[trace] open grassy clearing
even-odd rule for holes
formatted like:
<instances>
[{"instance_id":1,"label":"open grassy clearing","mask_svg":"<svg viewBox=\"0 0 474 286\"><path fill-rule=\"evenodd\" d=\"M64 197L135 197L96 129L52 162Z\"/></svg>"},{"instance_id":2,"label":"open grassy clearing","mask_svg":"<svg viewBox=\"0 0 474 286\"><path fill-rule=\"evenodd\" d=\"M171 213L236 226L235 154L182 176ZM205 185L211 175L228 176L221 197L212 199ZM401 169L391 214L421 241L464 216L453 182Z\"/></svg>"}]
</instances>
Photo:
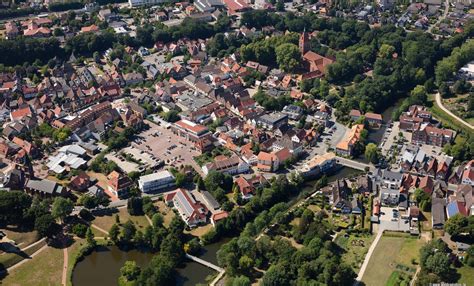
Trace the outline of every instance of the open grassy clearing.
<instances>
[{"instance_id":1,"label":"open grassy clearing","mask_svg":"<svg viewBox=\"0 0 474 286\"><path fill-rule=\"evenodd\" d=\"M67 285L72 285L72 276L74 265L75 258L78 254L80 250L85 244L86 243L85 239L75 239L74 243L68 248L68 268L67 277L68 277L67 281Z\"/></svg>"},{"instance_id":2,"label":"open grassy clearing","mask_svg":"<svg viewBox=\"0 0 474 286\"><path fill-rule=\"evenodd\" d=\"M24 248L38 240L38 236L37 231L27 231L7 229L2 229L2 231L6 234L8 239L14 240L19 248Z\"/></svg>"},{"instance_id":3,"label":"open grassy clearing","mask_svg":"<svg viewBox=\"0 0 474 286\"><path fill-rule=\"evenodd\" d=\"M473 131L471 130L464 125L459 122L441 109L437 104L435 100L435 96L433 95L429 95L428 98L428 102L431 102L431 105L430 110L435 118L436 118L441 121L441 122L444 127L453 129L458 130L462 130L466 133L469 133Z\"/></svg>"},{"instance_id":4,"label":"open grassy clearing","mask_svg":"<svg viewBox=\"0 0 474 286\"><path fill-rule=\"evenodd\" d=\"M385 285L389 280L392 272L397 271L412 275L413 275L416 270L416 265L412 265L412 259L416 264L419 260L419 251L423 244L422 240L406 236L397 236L389 234L391 236L383 236L380 240L375 250L370 259L369 263L362 280L367 286L376 285Z\"/></svg>"},{"instance_id":5,"label":"open grassy clearing","mask_svg":"<svg viewBox=\"0 0 474 286\"><path fill-rule=\"evenodd\" d=\"M158 212L160 212L163 216L164 221L163 223L165 227L169 227L170 224L172 220L175 215L174 211L169 207L162 201L160 201L162 200L154 202L154 204L157 208L158 206Z\"/></svg>"},{"instance_id":6,"label":"open grassy clearing","mask_svg":"<svg viewBox=\"0 0 474 286\"><path fill-rule=\"evenodd\" d=\"M14 286L19 285L59 285L62 277L63 257L63 250L57 248L49 247L44 250L38 255L33 258L29 261L23 264L9 273L2 281L3 285L10 285Z\"/></svg>"},{"instance_id":7,"label":"open grassy clearing","mask_svg":"<svg viewBox=\"0 0 474 286\"><path fill-rule=\"evenodd\" d=\"M357 274L364 260L370 246L374 238L373 235L366 234L345 236L341 232L338 236L335 241L345 251L342 255L342 261L352 267Z\"/></svg>"},{"instance_id":8,"label":"open grassy clearing","mask_svg":"<svg viewBox=\"0 0 474 286\"><path fill-rule=\"evenodd\" d=\"M474 285L474 267L464 266L458 269L457 268L457 272L461 275L461 277L457 282L462 285Z\"/></svg>"},{"instance_id":9,"label":"open grassy clearing","mask_svg":"<svg viewBox=\"0 0 474 286\"><path fill-rule=\"evenodd\" d=\"M206 225L194 228L193 229L189 231L185 230L184 233L189 234L190 234L197 237L201 237L205 234L210 230L213 228L212 224L206 224Z\"/></svg>"},{"instance_id":10,"label":"open grassy clearing","mask_svg":"<svg viewBox=\"0 0 474 286\"><path fill-rule=\"evenodd\" d=\"M133 216L129 214L126 208L121 208L118 212L100 216L96 216L92 223L97 226L105 230L106 231L110 230L110 229L115 222L115 215L117 214L120 219L120 223L124 223L130 220L133 222L138 229L144 229L150 224L144 215L140 216ZM96 232L98 235L99 237L99 232Z\"/></svg>"},{"instance_id":11,"label":"open grassy clearing","mask_svg":"<svg viewBox=\"0 0 474 286\"><path fill-rule=\"evenodd\" d=\"M25 259L29 259L28 257L30 256L45 245L46 245L46 241L37 244L29 248L22 253L4 253L0 255L0 264L1 264L6 268L10 267L16 264Z\"/></svg>"}]
</instances>

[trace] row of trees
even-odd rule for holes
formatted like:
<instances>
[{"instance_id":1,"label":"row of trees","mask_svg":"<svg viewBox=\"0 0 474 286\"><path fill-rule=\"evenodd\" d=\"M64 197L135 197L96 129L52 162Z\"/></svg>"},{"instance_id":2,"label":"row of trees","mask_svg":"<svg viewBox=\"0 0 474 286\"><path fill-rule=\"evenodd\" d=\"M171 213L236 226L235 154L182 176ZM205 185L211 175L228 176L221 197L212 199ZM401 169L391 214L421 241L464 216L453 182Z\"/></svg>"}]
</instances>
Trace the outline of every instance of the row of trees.
<instances>
[{"instance_id":1,"label":"row of trees","mask_svg":"<svg viewBox=\"0 0 474 286\"><path fill-rule=\"evenodd\" d=\"M13 66L27 62L32 63L38 60L45 62L54 57L60 58L64 56L64 51L60 46L59 41L55 38L42 39L26 38L21 36L13 40L0 39L0 63L1 63L7 66Z\"/></svg>"}]
</instances>

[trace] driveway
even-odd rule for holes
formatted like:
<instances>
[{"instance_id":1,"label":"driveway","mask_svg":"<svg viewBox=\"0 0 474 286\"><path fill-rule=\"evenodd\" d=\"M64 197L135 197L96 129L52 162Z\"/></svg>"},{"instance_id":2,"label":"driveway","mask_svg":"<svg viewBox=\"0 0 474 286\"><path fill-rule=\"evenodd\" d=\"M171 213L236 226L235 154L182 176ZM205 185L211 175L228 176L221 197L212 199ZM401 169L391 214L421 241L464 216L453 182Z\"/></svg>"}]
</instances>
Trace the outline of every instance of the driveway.
<instances>
[{"instance_id":1,"label":"driveway","mask_svg":"<svg viewBox=\"0 0 474 286\"><path fill-rule=\"evenodd\" d=\"M474 126L465 121L454 114L443 105L441 98L440 93L435 94L436 104L445 112L459 122L469 128L473 130L474 130Z\"/></svg>"}]
</instances>

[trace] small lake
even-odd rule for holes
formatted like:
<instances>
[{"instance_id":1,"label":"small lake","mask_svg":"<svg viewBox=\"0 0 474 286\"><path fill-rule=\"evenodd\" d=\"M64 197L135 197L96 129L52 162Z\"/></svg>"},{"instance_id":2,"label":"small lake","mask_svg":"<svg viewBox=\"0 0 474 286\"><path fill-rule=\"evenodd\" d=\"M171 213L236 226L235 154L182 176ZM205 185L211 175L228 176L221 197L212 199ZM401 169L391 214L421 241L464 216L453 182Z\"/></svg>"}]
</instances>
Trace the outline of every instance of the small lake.
<instances>
[{"instance_id":1,"label":"small lake","mask_svg":"<svg viewBox=\"0 0 474 286\"><path fill-rule=\"evenodd\" d=\"M85 257L83 261L79 262L74 269L72 281L74 286L89 286L94 285L109 286L115 286L120 275L120 269L127 260L134 260L142 269L146 267L153 257L152 253L141 252L137 250L124 251L115 246L103 247L89 255ZM207 282L206 277L216 272L202 265L192 261L187 261L184 267L177 269L176 285L183 286L189 286Z\"/></svg>"}]
</instances>

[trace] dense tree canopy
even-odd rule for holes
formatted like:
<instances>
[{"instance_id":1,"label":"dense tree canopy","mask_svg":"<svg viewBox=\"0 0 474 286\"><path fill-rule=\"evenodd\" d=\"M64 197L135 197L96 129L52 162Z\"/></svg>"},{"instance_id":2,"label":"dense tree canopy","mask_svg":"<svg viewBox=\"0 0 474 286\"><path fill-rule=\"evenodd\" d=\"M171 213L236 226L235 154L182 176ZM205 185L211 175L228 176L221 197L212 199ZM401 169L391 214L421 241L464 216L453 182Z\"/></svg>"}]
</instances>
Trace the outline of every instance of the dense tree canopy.
<instances>
[{"instance_id":1,"label":"dense tree canopy","mask_svg":"<svg viewBox=\"0 0 474 286\"><path fill-rule=\"evenodd\" d=\"M16 224L20 222L23 218L26 212L30 206L32 202L32 200L30 196L23 192L17 191L6 192L5 190L0 193L0 225L11 224Z\"/></svg>"}]
</instances>

